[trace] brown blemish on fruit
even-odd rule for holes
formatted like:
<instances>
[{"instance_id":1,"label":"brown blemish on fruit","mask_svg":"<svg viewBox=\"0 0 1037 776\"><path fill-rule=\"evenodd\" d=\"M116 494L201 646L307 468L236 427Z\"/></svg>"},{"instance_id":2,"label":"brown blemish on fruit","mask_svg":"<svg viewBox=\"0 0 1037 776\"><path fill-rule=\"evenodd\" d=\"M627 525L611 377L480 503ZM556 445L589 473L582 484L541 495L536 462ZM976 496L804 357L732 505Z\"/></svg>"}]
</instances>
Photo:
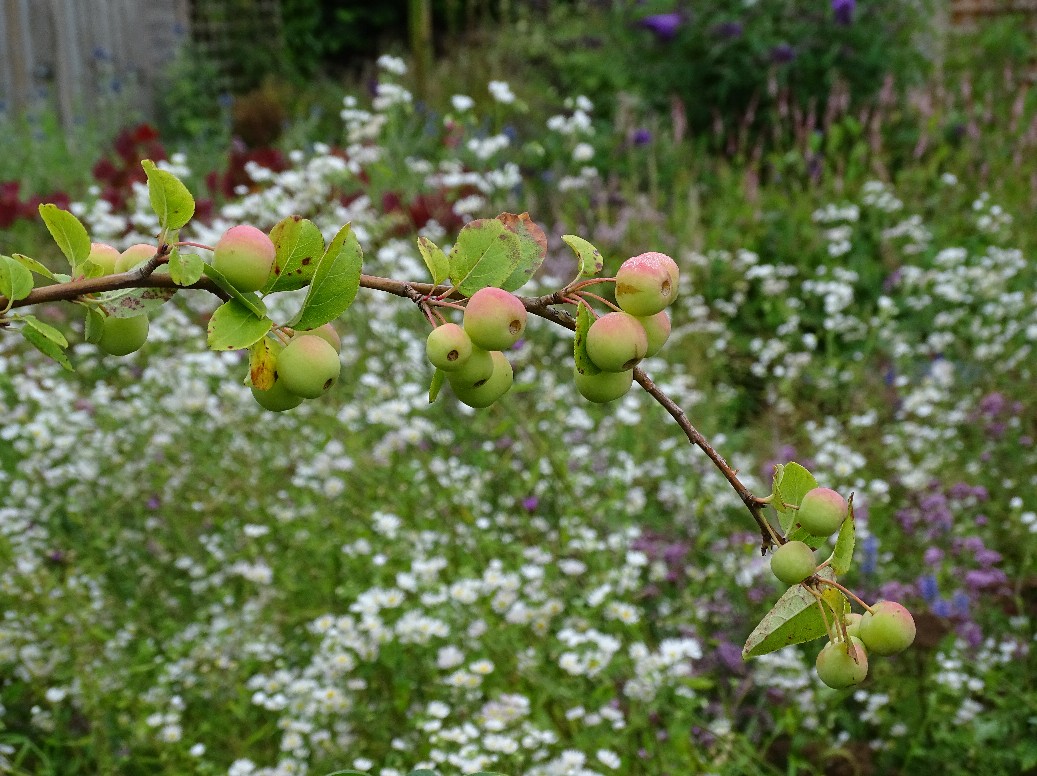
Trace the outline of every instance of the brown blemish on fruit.
<instances>
[{"instance_id":1,"label":"brown blemish on fruit","mask_svg":"<svg viewBox=\"0 0 1037 776\"><path fill-rule=\"evenodd\" d=\"M327 390L333 385L335 381L334 378L329 378L325 383L323 386L323 390Z\"/></svg>"},{"instance_id":2,"label":"brown blemish on fruit","mask_svg":"<svg viewBox=\"0 0 1037 776\"><path fill-rule=\"evenodd\" d=\"M671 284L668 278L662 282L661 286L661 290L662 294L668 296L671 290Z\"/></svg>"},{"instance_id":3,"label":"brown blemish on fruit","mask_svg":"<svg viewBox=\"0 0 1037 776\"><path fill-rule=\"evenodd\" d=\"M515 319L510 322L509 327L509 332L514 335L519 333L522 329L522 323L519 319Z\"/></svg>"},{"instance_id":4,"label":"brown blemish on fruit","mask_svg":"<svg viewBox=\"0 0 1037 776\"><path fill-rule=\"evenodd\" d=\"M485 378L485 379L479 381L473 384L472 388L478 388L482 386L487 383L489 378Z\"/></svg>"},{"instance_id":5,"label":"brown blemish on fruit","mask_svg":"<svg viewBox=\"0 0 1037 776\"><path fill-rule=\"evenodd\" d=\"M459 354L456 349L450 351L447 355L447 361L455 361L459 358Z\"/></svg>"}]
</instances>

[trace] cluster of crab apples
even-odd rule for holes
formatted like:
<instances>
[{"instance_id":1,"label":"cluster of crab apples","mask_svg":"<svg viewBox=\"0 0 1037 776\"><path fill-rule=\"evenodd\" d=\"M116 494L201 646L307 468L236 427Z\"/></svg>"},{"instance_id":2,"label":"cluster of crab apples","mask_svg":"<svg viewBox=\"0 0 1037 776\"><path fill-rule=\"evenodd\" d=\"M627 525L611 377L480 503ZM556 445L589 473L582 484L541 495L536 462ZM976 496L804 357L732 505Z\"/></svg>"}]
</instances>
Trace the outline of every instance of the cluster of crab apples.
<instances>
[{"instance_id":1,"label":"cluster of crab apples","mask_svg":"<svg viewBox=\"0 0 1037 776\"><path fill-rule=\"evenodd\" d=\"M265 391L253 386L252 392L257 402L266 409L279 412L294 408L305 400L320 397L338 380L341 367L339 355L341 340L333 325L328 324L309 331L294 331L283 329L265 339L273 359L274 382ZM265 285L273 267L276 250L269 236L259 229L249 225L238 225L227 230L213 248L212 265L234 288L243 293L258 291ZM149 324L147 314L128 317L105 316L101 334L96 343L105 353L120 356L134 352L143 346L148 336ZM109 245L93 242L88 260L101 268L102 275L127 272L156 256L157 246L142 243L131 246L121 253Z\"/></svg>"},{"instance_id":2,"label":"cluster of crab apples","mask_svg":"<svg viewBox=\"0 0 1037 776\"><path fill-rule=\"evenodd\" d=\"M511 293L497 287L486 287L475 292L469 299L463 314L463 325L445 323L436 327L426 339L426 355L431 364L444 373L458 399L469 406L476 408L486 408L509 391L513 383L513 367L502 352L516 344L525 331L527 312L522 302Z\"/></svg>"},{"instance_id":3,"label":"cluster of crab apples","mask_svg":"<svg viewBox=\"0 0 1037 776\"><path fill-rule=\"evenodd\" d=\"M674 261L664 254L652 252L633 257L624 262L615 278L617 310L602 316L592 323L586 334L586 351L593 368L575 367L575 382L580 394L592 402L603 403L620 398L630 389L633 379L633 369L641 360L658 352L669 336L670 322L665 309L676 298L680 271ZM465 306L462 325L444 322L431 332L426 343L426 355L431 364L443 372L459 400L473 408L487 407L508 392L513 382L513 369L503 352L514 345L525 331L527 313L523 303L511 293L499 288L486 287L473 294Z\"/></svg>"},{"instance_id":4,"label":"cluster of crab apples","mask_svg":"<svg viewBox=\"0 0 1037 776\"><path fill-rule=\"evenodd\" d=\"M595 403L605 403L620 398L628 392L633 382L633 370L644 358L656 355L669 337L671 326L666 310L678 294L679 268L669 256L656 252L648 252L628 259L622 264L615 278L615 299L620 310L603 315L592 323L586 335L586 352L596 371L576 365L574 373L576 387L583 397Z\"/></svg>"},{"instance_id":5,"label":"cluster of crab apples","mask_svg":"<svg viewBox=\"0 0 1037 776\"><path fill-rule=\"evenodd\" d=\"M269 237L258 228L248 225L238 225L227 230L216 245L213 254L212 265L238 290L244 292L257 291L263 287L271 270L275 256L275 248ZM101 338L95 342L100 349L111 355L124 356L139 350L146 342L149 331L149 321L146 314L125 317L105 316ZM134 244L121 253L111 245L94 242L86 260L100 268L100 275L111 275L130 271L153 258L157 252L157 246L145 243Z\"/></svg>"},{"instance_id":6,"label":"cluster of crab apples","mask_svg":"<svg viewBox=\"0 0 1037 776\"><path fill-rule=\"evenodd\" d=\"M881 601L871 606L864 614L850 613L842 615L842 622L834 623L830 640L817 657L815 665L818 676L829 688L842 689L862 683L868 672L868 654L889 655L901 652L913 643L917 630L909 610L894 601ZM812 536L829 536L839 530L848 514L848 504L840 494L829 488L818 487L806 492L796 512L796 524ZM773 574L786 585L796 585L813 576L818 568L813 550L804 541L787 541L772 553L770 564Z\"/></svg>"}]
</instances>

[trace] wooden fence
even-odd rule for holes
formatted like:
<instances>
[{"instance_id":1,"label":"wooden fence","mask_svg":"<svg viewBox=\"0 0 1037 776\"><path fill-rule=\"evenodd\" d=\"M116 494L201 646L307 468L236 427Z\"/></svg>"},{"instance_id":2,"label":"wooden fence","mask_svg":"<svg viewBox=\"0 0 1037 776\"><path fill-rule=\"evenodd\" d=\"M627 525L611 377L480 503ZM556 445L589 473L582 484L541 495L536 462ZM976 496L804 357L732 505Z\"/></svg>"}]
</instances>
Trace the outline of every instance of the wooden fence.
<instances>
[{"instance_id":1,"label":"wooden fence","mask_svg":"<svg viewBox=\"0 0 1037 776\"><path fill-rule=\"evenodd\" d=\"M162 67L189 32L189 0L0 0L0 97L8 113L16 113L33 104L44 100L56 106L66 126L97 106L101 98L110 98L106 105L124 104L147 112L151 98L151 88Z\"/></svg>"}]
</instances>

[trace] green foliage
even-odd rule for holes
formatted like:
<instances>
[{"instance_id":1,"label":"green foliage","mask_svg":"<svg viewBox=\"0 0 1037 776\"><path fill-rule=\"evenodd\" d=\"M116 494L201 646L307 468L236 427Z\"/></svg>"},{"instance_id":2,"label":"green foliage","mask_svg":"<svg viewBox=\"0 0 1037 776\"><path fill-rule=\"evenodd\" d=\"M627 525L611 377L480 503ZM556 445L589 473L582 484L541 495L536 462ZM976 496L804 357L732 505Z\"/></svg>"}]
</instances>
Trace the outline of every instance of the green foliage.
<instances>
[{"instance_id":1,"label":"green foliage","mask_svg":"<svg viewBox=\"0 0 1037 776\"><path fill-rule=\"evenodd\" d=\"M498 219L481 219L465 224L448 256L451 280L461 293L469 297L482 288L500 285L516 271L523 258L521 239Z\"/></svg>"},{"instance_id":2,"label":"green foliage","mask_svg":"<svg viewBox=\"0 0 1037 776\"><path fill-rule=\"evenodd\" d=\"M162 135L175 143L203 144L224 149L230 139L230 117L227 109L228 97L224 92L227 87L216 62L196 44L186 41L179 46L173 59L163 67L156 92L156 121Z\"/></svg>"},{"instance_id":3,"label":"green foliage","mask_svg":"<svg viewBox=\"0 0 1037 776\"><path fill-rule=\"evenodd\" d=\"M349 224L340 229L317 264L300 311L288 324L299 329L314 329L339 317L353 302L359 289L363 252Z\"/></svg>"},{"instance_id":4,"label":"green foliage","mask_svg":"<svg viewBox=\"0 0 1037 776\"><path fill-rule=\"evenodd\" d=\"M578 277L591 277L598 274L603 269L603 258L599 250L583 238L573 235L562 235L562 241L572 249L577 258L579 270Z\"/></svg>"},{"instance_id":5,"label":"green foliage","mask_svg":"<svg viewBox=\"0 0 1037 776\"><path fill-rule=\"evenodd\" d=\"M148 188L151 205L159 219L160 225L164 231L175 231L187 224L194 214L195 203L193 198L185 185L170 172L157 168L151 160L143 160L142 165L147 175Z\"/></svg>"},{"instance_id":6,"label":"green foliage","mask_svg":"<svg viewBox=\"0 0 1037 776\"><path fill-rule=\"evenodd\" d=\"M827 634L824 617L831 621L833 613L827 602L823 604L802 585L795 585L787 590L760 622L747 639L742 651L743 658L755 657L769 653L789 645L815 640ZM833 579L834 575L829 569L822 569L817 576L826 579ZM822 616L821 605L824 605L826 614Z\"/></svg>"}]
</instances>

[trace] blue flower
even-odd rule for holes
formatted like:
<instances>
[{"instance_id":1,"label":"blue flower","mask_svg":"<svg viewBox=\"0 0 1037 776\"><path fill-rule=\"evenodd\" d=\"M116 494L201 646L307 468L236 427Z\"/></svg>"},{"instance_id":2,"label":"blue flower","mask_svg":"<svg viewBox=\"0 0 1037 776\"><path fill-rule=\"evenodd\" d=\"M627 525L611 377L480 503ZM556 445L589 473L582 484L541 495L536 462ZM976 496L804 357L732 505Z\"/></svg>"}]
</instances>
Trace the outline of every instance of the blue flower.
<instances>
[{"instance_id":1,"label":"blue flower","mask_svg":"<svg viewBox=\"0 0 1037 776\"><path fill-rule=\"evenodd\" d=\"M926 602L931 603L937 599L939 595L938 583L935 576L930 575L925 575L919 578L919 590L922 597Z\"/></svg>"},{"instance_id":2,"label":"blue flower","mask_svg":"<svg viewBox=\"0 0 1037 776\"><path fill-rule=\"evenodd\" d=\"M852 24L854 12L856 8L856 0L832 0L831 4L836 23L842 26L848 26Z\"/></svg>"},{"instance_id":3,"label":"blue flower","mask_svg":"<svg viewBox=\"0 0 1037 776\"><path fill-rule=\"evenodd\" d=\"M660 42L667 42L673 40L684 21L682 14L678 12L651 15L639 20L638 25L652 32Z\"/></svg>"}]
</instances>

